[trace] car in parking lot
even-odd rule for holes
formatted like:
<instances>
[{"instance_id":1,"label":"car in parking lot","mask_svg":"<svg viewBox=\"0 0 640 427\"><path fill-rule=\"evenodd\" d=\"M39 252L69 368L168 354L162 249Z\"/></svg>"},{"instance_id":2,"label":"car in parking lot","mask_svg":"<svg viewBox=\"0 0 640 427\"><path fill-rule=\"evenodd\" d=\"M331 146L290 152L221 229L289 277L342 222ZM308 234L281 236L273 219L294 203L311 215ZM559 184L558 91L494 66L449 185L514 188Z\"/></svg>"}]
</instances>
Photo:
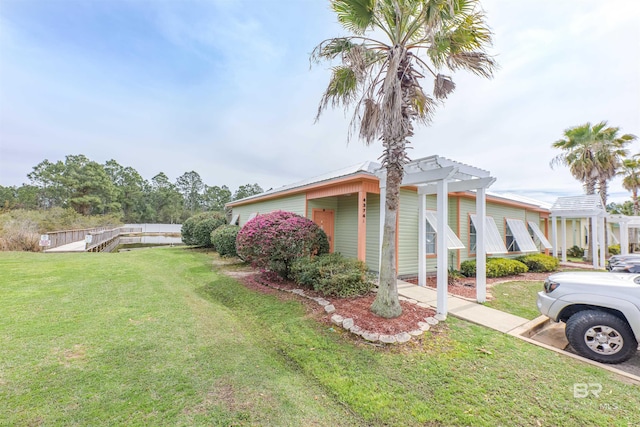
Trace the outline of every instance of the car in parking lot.
<instances>
[{"instance_id":1,"label":"car in parking lot","mask_svg":"<svg viewBox=\"0 0 640 427\"><path fill-rule=\"evenodd\" d=\"M565 334L572 347L582 356L604 363L620 363L626 361L636 353L640 339L640 274L634 274L610 272L563 272L550 275L544 284L544 289L538 293L537 306L540 312L556 322L566 322Z\"/></svg>"},{"instance_id":2,"label":"car in parking lot","mask_svg":"<svg viewBox=\"0 0 640 427\"><path fill-rule=\"evenodd\" d=\"M606 269L612 271L616 267L625 264L640 264L640 254L633 253L635 254L620 254L611 256L607 261Z\"/></svg>"}]
</instances>

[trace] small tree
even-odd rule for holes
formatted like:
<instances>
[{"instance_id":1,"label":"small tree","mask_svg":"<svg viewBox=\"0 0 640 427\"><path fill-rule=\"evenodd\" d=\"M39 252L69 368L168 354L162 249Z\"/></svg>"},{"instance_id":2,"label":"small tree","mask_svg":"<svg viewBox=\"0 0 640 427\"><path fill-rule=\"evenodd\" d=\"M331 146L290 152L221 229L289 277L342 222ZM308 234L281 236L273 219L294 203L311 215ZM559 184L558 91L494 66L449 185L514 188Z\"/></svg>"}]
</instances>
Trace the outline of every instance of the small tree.
<instances>
[{"instance_id":1,"label":"small tree","mask_svg":"<svg viewBox=\"0 0 640 427\"><path fill-rule=\"evenodd\" d=\"M211 234L211 242L214 249L221 256L225 256L232 257L237 256L236 243L237 235L241 227L234 225L223 225L215 229Z\"/></svg>"},{"instance_id":2,"label":"small tree","mask_svg":"<svg viewBox=\"0 0 640 427\"><path fill-rule=\"evenodd\" d=\"M260 215L247 222L237 235L236 246L238 255L244 260L251 263L255 267L270 270L285 278L289 278L290 268L294 260L302 256L317 255L329 252L329 245L327 237L323 230L311 220L290 212L277 211L271 213Z\"/></svg>"}]
</instances>

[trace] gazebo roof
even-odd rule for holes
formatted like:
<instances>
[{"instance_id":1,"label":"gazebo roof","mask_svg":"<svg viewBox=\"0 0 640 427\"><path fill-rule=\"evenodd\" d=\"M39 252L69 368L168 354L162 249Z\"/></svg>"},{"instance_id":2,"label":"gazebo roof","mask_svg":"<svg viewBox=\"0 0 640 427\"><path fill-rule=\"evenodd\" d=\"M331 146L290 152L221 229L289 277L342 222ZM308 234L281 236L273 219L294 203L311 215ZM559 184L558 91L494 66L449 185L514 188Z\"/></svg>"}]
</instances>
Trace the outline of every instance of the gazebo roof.
<instances>
[{"instance_id":1,"label":"gazebo roof","mask_svg":"<svg viewBox=\"0 0 640 427\"><path fill-rule=\"evenodd\" d=\"M568 218L587 217L604 215L606 211L599 196L597 195L584 195L582 196L576 196L562 197L558 198L551 208L551 216Z\"/></svg>"}]
</instances>

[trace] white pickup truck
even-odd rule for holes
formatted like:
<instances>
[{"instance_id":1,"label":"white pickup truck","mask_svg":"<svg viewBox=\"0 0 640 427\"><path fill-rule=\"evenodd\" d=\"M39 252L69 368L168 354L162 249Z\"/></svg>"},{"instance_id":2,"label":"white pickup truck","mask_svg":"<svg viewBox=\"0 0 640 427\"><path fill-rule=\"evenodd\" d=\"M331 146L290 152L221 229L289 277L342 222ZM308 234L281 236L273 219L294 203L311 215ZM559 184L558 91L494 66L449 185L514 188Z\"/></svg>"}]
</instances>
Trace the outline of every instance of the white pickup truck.
<instances>
[{"instance_id":1,"label":"white pickup truck","mask_svg":"<svg viewBox=\"0 0 640 427\"><path fill-rule=\"evenodd\" d=\"M633 356L638 349L640 338L640 274L635 274L600 272L564 272L551 275L544 283L544 290L538 293L537 306L540 312L557 322L561 321L566 323L565 334L572 347L582 356L604 363L621 363Z\"/></svg>"}]
</instances>

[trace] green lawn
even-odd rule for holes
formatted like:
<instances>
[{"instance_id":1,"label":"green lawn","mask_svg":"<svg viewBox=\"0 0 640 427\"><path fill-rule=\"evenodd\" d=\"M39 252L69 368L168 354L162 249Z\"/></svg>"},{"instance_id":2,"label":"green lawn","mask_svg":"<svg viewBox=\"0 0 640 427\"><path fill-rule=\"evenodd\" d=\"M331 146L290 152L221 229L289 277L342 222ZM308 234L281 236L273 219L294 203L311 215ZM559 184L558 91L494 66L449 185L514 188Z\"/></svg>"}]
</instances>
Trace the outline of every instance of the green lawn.
<instances>
[{"instance_id":1,"label":"green lawn","mask_svg":"<svg viewBox=\"0 0 640 427\"><path fill-rule=\"evenodd\" d=\"M490 292L494 299L486 303L487 306L519 316L528 319L533 319L541 315L536 307L537 293L543 289L543 281L511 281L492 285Z\"/></svg>"},{"instance_id":2,"label":"green lawn","mask_svg":"<svg viewBox=\"0 0 640 427\"><path fill-rule=\"evenodd\" d=\"M50 254L0 253L0 425L271 425L276 426L409 425L537 426L637 425L640 421L640 387L623 383L605 371L484 328L450 318L447 326L425 336L423 341L397 348L385 349L355 342L343 333L309 319L302 304L247 290L242 285L212 269L212 255L184 248L139 250L117 254ZM600 397L574 398L575 383L599 383L604 387Z\"/></svg>"}]
</instances>

